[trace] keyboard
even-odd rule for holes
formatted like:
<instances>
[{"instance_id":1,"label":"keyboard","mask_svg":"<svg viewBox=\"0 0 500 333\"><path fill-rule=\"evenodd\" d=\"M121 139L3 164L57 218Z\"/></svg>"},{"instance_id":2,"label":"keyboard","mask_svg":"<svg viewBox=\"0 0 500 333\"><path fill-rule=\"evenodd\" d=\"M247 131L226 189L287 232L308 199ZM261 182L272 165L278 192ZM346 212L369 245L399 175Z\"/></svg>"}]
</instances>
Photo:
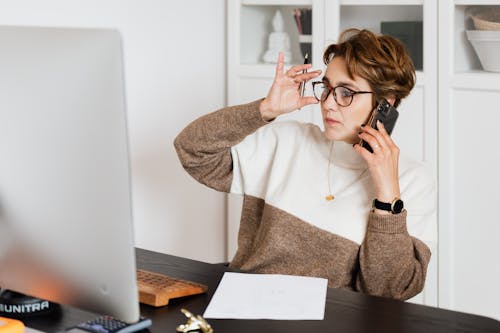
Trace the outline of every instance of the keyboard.
<instances>
[{"instance_id":1,"label":"keyboard","mask_svg":"<svg viewBox=\"0 0 500 333\"><path fill-rule=\"evenodd\" d=\"M205 293L209 289L205 285L185 280L172 277L162 274L139 269L137 272L137 281L139 292L139 300L141 303L157 307L167 305L170 299Z\"/></svg>"}]
</instances>

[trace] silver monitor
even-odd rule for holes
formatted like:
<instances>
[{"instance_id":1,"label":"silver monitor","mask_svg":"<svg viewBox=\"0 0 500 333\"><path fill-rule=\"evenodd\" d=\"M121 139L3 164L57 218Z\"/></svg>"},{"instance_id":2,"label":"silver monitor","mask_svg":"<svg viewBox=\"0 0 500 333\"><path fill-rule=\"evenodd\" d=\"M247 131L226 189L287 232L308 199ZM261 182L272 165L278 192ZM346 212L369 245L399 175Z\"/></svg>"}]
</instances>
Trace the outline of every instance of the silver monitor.
<instances>
[{"instance_id":1,"label":"silver monitor","mask_svg":"<svg viewBox=\"0 0 500 333\"><path fill-rule=\"evenodd\" d=\"M139 310L132 222L129 160L125 111L123 64L120 34L115 30L21 27L4 27L0 28L0 287L20 292L48 300L111 315L129 322L138 321Z\"/></svg>"}]
</instances>

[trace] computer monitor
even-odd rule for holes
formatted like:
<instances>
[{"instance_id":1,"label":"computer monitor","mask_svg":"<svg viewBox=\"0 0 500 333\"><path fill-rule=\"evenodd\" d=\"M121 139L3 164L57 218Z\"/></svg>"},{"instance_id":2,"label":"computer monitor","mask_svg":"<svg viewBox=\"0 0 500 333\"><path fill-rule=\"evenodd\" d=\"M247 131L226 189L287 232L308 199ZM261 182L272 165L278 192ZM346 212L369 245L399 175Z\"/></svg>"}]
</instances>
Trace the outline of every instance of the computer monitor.
<instances>
[{"instance_id":1,"label":"computer monitor","mask_svg":"<svg viewBox=\"0 0 500 333\"><path fill-rule=\"evenodd\" d=\"M117 31L102 29L81 29L1 26L0 31L0 287L48 300L110 315L128 322L138 321L139 311L131 205L131 193L121 37Z\"/></svg>"}]
</instances>

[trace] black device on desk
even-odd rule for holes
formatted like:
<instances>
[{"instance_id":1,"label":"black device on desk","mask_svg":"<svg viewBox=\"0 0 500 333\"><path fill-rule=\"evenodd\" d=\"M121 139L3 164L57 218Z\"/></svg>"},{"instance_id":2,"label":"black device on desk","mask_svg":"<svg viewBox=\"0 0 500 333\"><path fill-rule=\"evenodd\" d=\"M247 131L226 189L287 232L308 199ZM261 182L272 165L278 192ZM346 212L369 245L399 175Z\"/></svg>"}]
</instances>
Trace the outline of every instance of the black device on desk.
<instances>
[{"instance_id":1,"label":"black device on desk","mask_svg":"<svg viewBox=\"0 0 500 333\"><path fill-rule=\"evenodd\" d=\"M152 323L151 320L143 317L141 317L139 321L135 323L126 323L124 322L109 316L103 316L97 318L77 325L77 326L69 328L61 333L89 333L87 332L96 333L130 333L137 332L146 328L150 327Z\"/></svg>"}]
</instances>

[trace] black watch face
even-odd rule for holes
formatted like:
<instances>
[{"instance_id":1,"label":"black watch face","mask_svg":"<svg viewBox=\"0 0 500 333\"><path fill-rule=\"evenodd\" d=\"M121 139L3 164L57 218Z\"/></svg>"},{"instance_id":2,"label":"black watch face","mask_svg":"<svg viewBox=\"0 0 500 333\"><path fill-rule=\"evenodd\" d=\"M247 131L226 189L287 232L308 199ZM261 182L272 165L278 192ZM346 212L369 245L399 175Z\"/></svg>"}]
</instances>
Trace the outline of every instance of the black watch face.
<instances>
[{"instance_id":1,"label":"black watch face","mask_svg":"<svg viewBox=\"0 0 500 333\"><path fill-rule=\"evenodd\" d=\"M403 202L402 200L398 200L394 203L393 208L393 212L397 214L401 212L403 210L404 206Z\"/></svg>"}]
</instances>

